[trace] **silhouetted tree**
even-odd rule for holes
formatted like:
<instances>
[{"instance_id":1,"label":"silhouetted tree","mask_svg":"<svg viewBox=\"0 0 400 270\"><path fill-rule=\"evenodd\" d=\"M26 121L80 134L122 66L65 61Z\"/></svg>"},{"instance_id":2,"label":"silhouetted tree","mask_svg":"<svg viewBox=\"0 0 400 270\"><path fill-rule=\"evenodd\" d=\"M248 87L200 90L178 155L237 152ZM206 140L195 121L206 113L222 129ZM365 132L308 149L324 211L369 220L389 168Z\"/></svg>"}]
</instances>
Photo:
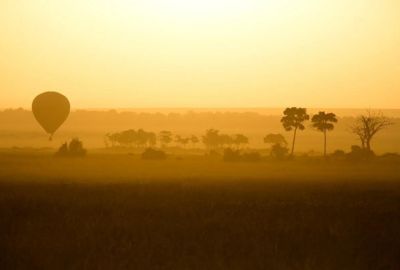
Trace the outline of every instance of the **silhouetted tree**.
<instances>
[{"instance_id":1,"label":"silhouetted tree","mask_svg":"<svg viewBox=\"0 0 400 270\"><path fill-rule=\"evenodd\" d=\"M56 154L56 156L63 157L81 157L85 156L87 152L85 148L84 150L83 144L79 139L75 138L76 139L72 139L70 143L64 143L59 149Z\"/></svg>"},{"instance_id":2,"label":"silhouetted tree","mask_svg":"<svg viewBox=\"0 0 400 270\"><path fill-rule=\"evenodd\" d=\"M185 149L187 147L185 146L189 143L190 139L190 138L179 136L181 135L177 135L175 138L175 142L182 145Z\"/></svg>"},{"instance_id":3,"label":"silhouetted tree","mask_svg":"<svg viewBox=\"0 0 400 270\"><path fill-rule=\"evenodd\" d=\"M152 132L147 132L142 129L140 129L137 131L130 129L132 130L127 130L117 133L107 134L106 137L109 142L110 142L112 147L113 147L117 144L121 145L122 146L130 146L134 145L137 147L143 147L145 146L150 147L156 145L157 141L156 134Z\"/></svg>"},{"instance_id":4,"label":"silhouetted tree","mask_svg":"<svg viewBox=\"0 0 400 270\"><path fill-rule=\"evenodd\" d=\"M75 138L74 140L73 138L69 144L69 152L71 156L85 156L87 151L84 149L82 141L78 140L80 139Z\"/></svg>"},{"instance_id":5,"label":"silhouetted tree","mask_svg":"<svg viewBox=\"0 0 400 270\"><path fill-rule=\"evenodd\" d=\"M249 143L249 139L245 136L241 134L238 134L234 136L232 136L225 134L220 134L218 130L210 129L209 129L203 137L203 142L206 146L208 148L214 149L220 147L225 147L225 146L229 148L233 145L236 145L238 149L241 145L245 145Z\"/></svg>"},{"instance_id":6,"label":"silhouetted tree","mask_svg":"<svg viewBox=\"0 0 400 270\"><path fill-rule=\"evenodd\" d=\"M61 146L56 153L56 156L60 156L63 157L68 156L69 151L68 147L68 143L67 142L61 145Z\"/></svg>"},{"instance_id":7,"label":"silhouetted tree","mask_svg":"<svg viewBox=\"0 0 400 270\"><path fill-rule=\"evenodd\" d=\"M104 142L105 147L108 148L110 147L110 141L108 137L108 135L105 135L103 140Z\"/></svg>"},{"instance_id":8,"label":"silhouetted tree","mask_svg":"<svg viewBox=\"0 0 400 270\"><path fill-rule=\"evenodd\" d=\"M148 133L142 129L139 129L133 137L133 141L136 145L138 147L142 147L146 145L147 143L148 137L147 139Z\"/></svg>"},{"instance_id":9,"label":"silhouetted tree","mask_svg":"<svg viewBox=\"0 0 400 270\"><path fill-rule=\"evenodd\" d=\"M283 146L287 146L287 142L285 138L282 134L269 134L264 137L264 143L269 144L279 144Z\"/></svg>"},{"instance_id":10,"label":"silhouetted tree","mask_svg":"<svg viewBox=\"0 0 400 270\"><path fill-rule=\"evenodd\" d=\"M114 147L118 142L119 144L119 133L114 133L110 134L110 133L106 135L107 139L110 141L111 145L111 147Z\"/></svg>"},{"instance_id":11,"label":"silhouetted tree","mask_svg":"<svg viewBox=\"0 0 400 270\"><path fill-rule=\"evenodd\" d=\"M182 138L180 135L176 135L175 138L175 140L174 140L177 144L178 146L181 142Z\"/></svg>"},{"instance_id":12,"label":"silhouetted tree","mask_svg":"<svg viewBox=\"0 0 400 270\"><path fill-rule=\"evenodd\" d=\"M137 137L137 132L134 130L132 129L121 132L118 136L117 135L118 141L121 145L132 146L132 144L134 144Z\"/></svg>"},{"instance_id":13,"label":"silhouetted tree","mask_svg":"<svg viewBox=\"0 0 400 270\"><path fill-rule=\"evenodd\" d=\"M153 146L156 144L156 137L155 133L151 132L147 132L142 129L139 129L136 133L133 138L133 140L137 147L141 147L148 146L148 147Z\"/></svg>"},{"instance_id":14,"label":"silhouetted tree","mask_svg":"<svg viewBox=\"0 0 400 270\"><path fill-rule=\"evenodd\" d=\"M323 132L324 136L324 155L326 158L327 148L327 131L330 131L334 129L334 123L337 123L338 121L335 114L333 113L319 112L319 113L313 116L311 122L312 120L312 126L318 130L319 131Z\"/></svg>"},{"instance_id":15,"label":"silhouetted tree","mask_svg":"<svg viewBox=\"0 0 400 270\"><path fill-rule=\"evenodd\" d=\"M156 134L152 132L148 132L147 135L147 145L151 147L154 147L157 143L157 138Z\"/></svg>"},{"instance_id":16,"label":"silhouetted tree","mask_svg":"<svg viewBox=\"0 0 400 270\"><path fill-rule=\"evenodd\" d=\"M365 114L358 117L355 122L351 127L351 131L358 136L361 142L361 147L366 150L371 151L371 142L377 133L386 128L394 124L390 119L386 117L380 112L376 112L369 110Z\"/></svg>"},{"instance_id":17,"label":"silhouetted tree","mask_svg":"<svg viewBox=\"0 0 400 270\"><path fill-rule=\"evenodd\" d=\"M353 145L352 147L351 145L351 151L348 155L348 159L352 161L364 161L369 159L374 156L374 153L366 148L363 148L357 145Z\"/></svg>"},{"instance_id":18,"label":"silhouetted tree","mask_svg":"<svg viewBox=\"0 0 400 270\"><path fill-rule=\"evenodd\" d=\"M242 158L241 156L242 161L249 162L258 162L262 160L261 154L257 152L249 152L251 153L246 153L242 154Z\"/></svg>"},{"instance_id":19,"label":"silhouetted tree","mask_svg":"<svg viewBox=\"0 0 400 270\"><path fill-rule=\"evenodd\" d=\"M284 116L282 117L281 122L285 130L288 131L294 130L293 140L292 143L291 156L293 156L297 131L300 130L304 130L305 126L303 125L304 121L309 120L309 116L307 112L306 108L299 108L294 107L290 108L286 108L284 112Z\"/></svg>"},{"instance_id":20,"label":"silhouetted tree","mask_svg":"<svg viewBox=\"0 0 400 270\"><path fill-rule=\"evenodd\" d=\"M167 158L167 156L165 152L160 150L156 150L151 148L148 148L142 153L141 158L147 160L163 160Z\"/></svg>"},{"instance_id":21,"label":"silhouetted tree","mask_svg":"<svg viewBox=\"0 0 400 270\"><path fill-rule=\"evenodd\" d=\"M172 137L172 132L168 131L161 131L159 134L159 136L162 147L164 147L168 146L168 144L172 142L173 138Z\"/></svg>"},{"instance_id":22,"label":"silhouetted tree","mask_svg":"<svg viewBox=\"0 0 400 270\"><path fill-rule=\"evenodd\" d=\"M227 148L224 150L223 159L223 160L229 162L240 161L241 159L241 155L239 150L234 150L231 148Z\"/></svg>"},{"instance_id":23,"label":"silhouetted tree","mask_svg":"<svg viewBox=\"0 0 400 270\"><path fill-rule=\"evenodd\" d=\"M233 143L237 146L235 147L240 148L241 145L245 145L249 144L249 138L242 134L236 134L233 138Z\"/></svg>"},{"instance_id":24,"label":"silhouetted tree","mask_svg":"<svg viewBox=\"0 0 400 270\"><path fill-rule=\"evenodd\" d=\"M218 147L220 143L220 138L219 131L214 129L210 129L208 130L207 130L205 135L202 138L202 140L206 147L210 149L214 149Z\"/></svg>"},{"instance_id":25,"label":"silhouetted tree","mask_svg":"<svg viewBox=\"0 0 400 270\"><path fill-rule=\"evenodd\" d=\"M344 150L343 150L337 149L339 150L335 150L331 155L331 157L338 159L343 158L347 155L346 154Z\"/></svg>"},{"instance_id":26,"label":"silhouetted tree","mask_svg":"<svg viewBox=\"0 0 400 270\"><path fill-rule=\"evenodd\" d=\"M235 150L231 148L227 148L224 150L223 159L224 161L231 162L257 162L261 160L261 156L258 152L244 153L243 154L239 151L241 150Z\"/></svg>"},{"instance_id":27,"label":"silhouetted tree","mask_svg":"<svg viewBox=\"0 0 400 270\"><path fill-rule=\"evenodd\" d=\"M287 155L289 151L289 149L284 145L279 144L281 143L276 143L272 145L271 150L271 156L277 159L284 159Z\"/></svg>"},{"instance_id":28,"label":"silhouetted tree","mask_svg":"<svg viewBox=\"0 0 400 270\"><path fill-rule=\"evenodd\" d=\"M234 143L234 139L230 136L226 134L222 134L220 135L219 136L219 145L223 147L225 146L227 147L231 147Z\"/></svg>"},{"instance_id":29,"label":"silhouetted tree","mask_svg":"<svg viewBox=\"0 0 400 270\"><path fill-rule=\"evenodd\" d=\"M199 143L199 138L197 136L193 135L190 137L191 144L192 142L192 144L194 148L196 144Z\"/></svg>"}]
</instances>

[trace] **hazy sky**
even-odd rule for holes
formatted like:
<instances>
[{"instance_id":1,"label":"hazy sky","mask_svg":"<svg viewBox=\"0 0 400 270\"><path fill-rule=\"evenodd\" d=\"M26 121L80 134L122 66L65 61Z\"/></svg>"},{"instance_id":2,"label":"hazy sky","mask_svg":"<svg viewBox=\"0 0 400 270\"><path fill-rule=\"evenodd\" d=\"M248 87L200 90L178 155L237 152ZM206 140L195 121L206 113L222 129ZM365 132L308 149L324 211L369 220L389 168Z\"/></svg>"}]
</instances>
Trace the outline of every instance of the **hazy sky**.
<instances>
[{"instance_id":1,"label":"hazy sky","mask_svg":"<svg viewBox=\"0 0 400 270\"><path fill-rule=\"evenodd\" d=\"M70 98L73 107L276 107L289 106L326 107L375 107L400 108L400 0L141 0L0 0L0 107L29 107L34 96L43 91L54 90L62 92Z\"/></svg>"}]
</instances>

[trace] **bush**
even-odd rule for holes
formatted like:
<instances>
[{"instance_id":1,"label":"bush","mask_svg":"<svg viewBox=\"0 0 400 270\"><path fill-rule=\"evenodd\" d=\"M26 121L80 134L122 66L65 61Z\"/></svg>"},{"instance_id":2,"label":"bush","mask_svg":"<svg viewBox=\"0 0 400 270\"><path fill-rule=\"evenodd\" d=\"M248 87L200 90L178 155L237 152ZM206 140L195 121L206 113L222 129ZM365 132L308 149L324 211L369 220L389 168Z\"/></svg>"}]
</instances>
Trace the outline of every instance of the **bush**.
<instances>
[{"instance_id":1,"label":"bush","mask_svg":"<svg viewBox=\"0 0 400 270\"><path fill-rule=\"evenodd\" d=\"M167 157L166 153L164 151L152 149L153 148L148 148L142 153L141 158L145 160L165 160Z\"/></svg>"},{"instance_id":2,"label":"bush","mask_svg":"<svg viewBox=\"0 0 400 270\"><path fill-rule=\"evenodd\" d=\"M55 155L58 157L82 157L86 155L88 150L84 149L83 144L79 139L75 138L74 140L73 138L69 144L67 142L62 145L61 146L58 150Z\"/></svg>"},{"instance_id":3,"label":"bush","mask_svg":"<svg viewBox=\"0 0 400 270\"><path fill-rule=\"evenodd\" d=\"M221 156L221 155L218 151L214 150L209 151L207 154L206 152L206 156L213 157L217 158Z\"/></svg>"},{"instance_id":4,"label":"bush","mask_svg":"<svg viewBox=\"0 0 400 270\"><path fill-rule=\"evenodd\" d=\"M375 156L374 152L365 148L361 148L360 146L354 145L351 147L351 151L348 155L348 159L352 161L364 161L369 159Z\"/></svg>"},{"instance_id":5,"label":"bush","mask_svg":"<svg viewBox=\"0 0 400 270\"><path fill-rule=\"evenodd\" d=\"M385 161L393 161L397 162L400 161L400 155L397 153L386 153L384 154L380 157L380 158Z\"/></svg>"},{"instance_id":6,"label":"bush","mask_svg":"<svg viewBox=\"0 0 400 270\"><path fill-rule=\"evenodd\" d=\"M271 149L271 156L274 158L281 160L285 158L288 154L289 150L286 146L282 146L281 144L277 143L273 145Z\"/></svg>"},{"instance_id":7,"label":"bush","mask_svg":"<svg viewBox=\"0 0 400 270\"><path fill-rule=\"evenodd\" d=\"M261 160L261 155L257 152L247 153L241 154L239 150L234 150L230 148L226 148L224 151L223 160L227 162L236 162L240 161L249 162L257 162Z\"/></svg>"},{"instance_id":8,"label":"bush","mask_svg":"<svg viewBox=\"0 0 400 270\"><path fill-rule=\"evenodd\" d=\"M346 155L345 151L338 149L340 150L335 150L332 154L332 156L337 157L342 157Z\"/></svg>"},{"instance_id":9,"label":"bush","mask_svg":"<svg viewBox=\"0 0 400 270\"><path fill-rule=\"evenodd\" d=\"M397 153L386 153L381 156L383 158L400 158L400 155Z\"/></svg>"},{"instance_id":10,"label":"bush","mask_svg":"<svg viewBox=\"0 0 400 270\"><path fill-rule=\"evenodd\" d=\"M253 153L244 153L242 156L242 160L248 162L257 162L261 161L261 157L260 153L256 152L251 152Z\"/></svg>"},{"instance_id":11,"label":"bush","mask_svg":"<svg viewBox=\"0 0 400 270\"><path fill-rule=\"evenodd\" d=\"M223 160L229 162L240 161L241 159L240 151L238 150L234 150L230 148L226 148L224 151L223 158Z\"/></svg>"},{"instance_id":12,"label":"bush","mask_svg":"<svg viewBox=\"0 0 400 270\"><path fill-rule=\"evenodd\" d=\"M341 150L337 150L333 152L330 156L332 158L338 160L342 160L346 158L346 154L345 151Z\"/></svg>"}]
</instances>

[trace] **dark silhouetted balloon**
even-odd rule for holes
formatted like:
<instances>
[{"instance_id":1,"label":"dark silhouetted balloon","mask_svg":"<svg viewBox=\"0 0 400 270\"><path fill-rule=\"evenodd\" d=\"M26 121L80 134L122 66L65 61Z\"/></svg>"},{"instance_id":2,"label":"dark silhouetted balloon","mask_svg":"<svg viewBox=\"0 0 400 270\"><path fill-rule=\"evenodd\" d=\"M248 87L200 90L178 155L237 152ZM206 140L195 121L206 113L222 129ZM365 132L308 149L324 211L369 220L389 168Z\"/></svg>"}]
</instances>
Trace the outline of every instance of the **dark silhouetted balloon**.
<instances>
[{"instance_id":1,"label":"dark silhouetted balloon","mask_svg":"<svg viewBox=\"0 0 400 270\"><path fill-rule=\"evenodd\" d=\"M50 133L50 141L54 134L58 129L65 121L67 119L70 112L70 104L67 98L63 95L59 93L55 92L46 92L37 96L33 101L32 106L32 110L35 117L38 122L49 135Z\"/></svg>"}]
</instances>

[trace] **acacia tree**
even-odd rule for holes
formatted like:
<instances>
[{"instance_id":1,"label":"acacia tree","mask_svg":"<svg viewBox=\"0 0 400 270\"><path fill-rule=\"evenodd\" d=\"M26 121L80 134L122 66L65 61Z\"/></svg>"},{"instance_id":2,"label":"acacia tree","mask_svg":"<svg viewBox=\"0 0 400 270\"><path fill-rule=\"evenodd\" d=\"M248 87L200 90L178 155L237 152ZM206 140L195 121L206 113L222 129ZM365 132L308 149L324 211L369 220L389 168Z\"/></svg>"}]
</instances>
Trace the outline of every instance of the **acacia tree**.
<instances>
[{"instance_id":1,"label":"acacia tree","mask_svg":"<svg viewBox=\"0 0 400 270\"><path fill-rule=\"evenodd\" d=\"M297 132L299 130L305 130L304 121L309 120L309 116L307 112L306 108L301 108L293 107L291 108L286 108L284 112L284 116L282 117L281 122L283 126L286 131L290 131L294 130L293 140L292 143L291 156L293 156Z\"/></svg>"},{"instance_id":2,"label":"acacia tree","mask_svg":"<svg viewBox=\"0 0 400 270\"><path fill-rule=\"evenodd\" d=\"M233 142L236 146L239 149L241 145L245 145L249 144L249 140L248 137L242 134L236 134L233 138Z\"/></svg>"},{"instance_id":3,"label":"acacia tree","mask_svg":"<svg viewBox=\"0 0 400 270\"><path fill-rule=\"evenodd\" d=\"M286 146L282 145L279 143L274 143L271 148L271 155L273 158L280 159L284 159L288 152L288 148Z\"/></svg>"},{"instance_id":4,"label":"acacia tree","mask_svg":"<svg viewBox=\"0 0 400 270\"><path fill-rule=\"evenodd\" d=\"M277 159L283 159L287 154L288 153L287 142L285 138L282 134L269 134L264 137L264 143L272 145L271 146L271 153L270 151L271 156Z\"/></svg>"},{"instance_id":5,"label":"acacia tree","mask_svg":"<svg viewBox=\"0 0 400 270\"><path fill-rule=\"evenodd\" d=\"M182 136L178 135L175 136L175 141L177 144L178 145L182 143L182 138L183 140Z\"/></svg>"},{"instance_id":6,"label":"acacia tree","mask_svg":"<svg viewBox=\"0 0 400 270\"><path fill-rule=\"evenodd\" d=\"M159 134L159 138L161 145L163 148L167 147L167 145L173 141L172 134L172 132L168 131L161 131Z\"/></svg>"},{"instance_id":7,"label":"acacia tree","mask_svg":"<svg viewBox=\"0 0 400 270\"><path fill-rule=\"evenodd\" d=\"M191 138L185 137L183 137L179 135L178 134L175 138L175 142L182 145L184 149L185 147L186 149L186 145L189 143L190 139Z\"/></svg>"},{"instance_id":8,"label":"acacia tree","mask_svg":"<svg viewBox=\"0 0 400 270\"><path fill-rule=\"evenodd\" d=\"M148 147L154 147L157 143L157 135L153 132L148 132L147 135L147 143Z\"/></svg>"},{"instance_id":9,"label":"acacia tree","mask_svg":"<svg viewBox=\"0 0 400 270\"><path fill-rule=\"evenodd\" d=\"M287 142L285 138L282 134L269 134L264 137L264 143L273 145L275 144L279 144L283 146L287 146Z\"/></svg>"},{"instance_id":10,"label":"acacia tree","mask_svg":"<svg viewBox=\"0 0 400 270\"><path fill-rule=\"evenodd\" d=\"M226 147L230 148L234 143L234 139L229 135L225 134L220 134L218 140L219 142L219 146Z\"/></svg>"},{"instance_id":11,"label":"acacia tree","mask_svg":"<svg viewBox=\"0 0 400 270\"><path fill-rule=\"evenodd\" d=\"M133 130L134 129L130 129L128 130L127 130L120 132L118 136L117 136L119 144L121 145L125 145L126 146L131 147L134 142L135 144L135 141L137 137L137 131Z\"/></svg>"},{"instance_id":12,"label":"acacia tree","mask_svg":"<svg viewBox=\"0 0 400 270\"><path fill-rule=\"evenodd\" d=\"M107 140L111 143L111 147L114 147L119 141L119 133L110 133L106 134L106 139L109 139Z\"/></svg>"},{"instance_id":13,"label":"acacia tree","mask_svg":"<svg viewBox=\"0 0 400 270\"><path fill-rule=\"evenodd\" d=\"M218 130L212 129L208 129L210 130L207 130L205 135L203 136L202 137L202 141L208 149L217 149L220 144L220 135Z\"/></svg>"},{"instance_id":14,"label":"acacia tree","mask_svg":"<svg viewBox=\"0 0 400 270\"><path fill-rule=\"evenodd\" d=\"M106 135L105 139L109 141L106 141L106 146L110 141L112 147L116 146L117 144L121 146L127 146L129 147L133 145L136 145L136 147L150 146L154 146L157 142L156 134L152 132L147 132L142 129L136 130L138 131L134 130L130 129L131 130L127 130L117 133L110 133Z\"/></svg>"},{"instance_id":15,"label":"acacia tree","mask_svg":"<svg viewBox=\"0 0 400 270\"><path fill-rule=\"evenodd\" d=\"M330 131L334 129L334 123L337 123L338 121L335 114L333 113L319 112L319 113L313 116L311 120L312 122L312 126L318 130L318 131L323 132L324 136L324 155L326 158L327 148L327 131Z\"/></svg>"},{"instance_id":16,"label":"acacia tree","mask_svg":"<svg viewBox=\"0 0 400 270\"><path fill-rule=\"evenodd\" d=\"M197 136L193 135L190 137L191 144L192 143L193 147L193 149L198 142L199 144L199 138Z\"/></svg>"},{"instance_id":17,"label":"acacia tree","mask_svg":"<svg viewBox=\"0 0 400 270\"><path fill-rule=\"evenodd\" d=\"M371 151L371 142L377 133L394 124L390 119L386 117L380 112L373 111L367 110L366 114L357 117L354 123L351 127L351 131L358 136L361 142L362 148Z\"/></svg>"}]
</instances>

